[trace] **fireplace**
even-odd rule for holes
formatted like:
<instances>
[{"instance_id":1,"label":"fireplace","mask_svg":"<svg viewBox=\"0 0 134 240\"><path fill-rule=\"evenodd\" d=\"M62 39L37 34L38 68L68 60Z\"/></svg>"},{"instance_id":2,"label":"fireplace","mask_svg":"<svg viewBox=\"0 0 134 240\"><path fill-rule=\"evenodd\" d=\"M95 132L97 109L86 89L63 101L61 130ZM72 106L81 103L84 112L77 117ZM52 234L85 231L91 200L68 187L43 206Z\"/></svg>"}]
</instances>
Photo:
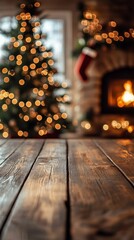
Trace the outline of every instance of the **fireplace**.
<instances>
[{"instance_id":1,"label":"fireplace","mask_svg":"<svg viewBox=\"0 0 134 240\"><path fill-rule=\"evenodd\" d=\"M134 51L124 51L120 49L110 49L106 51L99 50L97 57L91 64L87 72L89 80L86 82L79 82L77 85L77 98L79 102L79 108L76 104L77 114L78 118L80 122L80 126L79 131L85 134L89 134L104 137L134 137ZM82 115L84 117L82 120Z\"/></svg>"},{"instance_id":2,"label":"fireplace","mask_svg":"<svg viewBox=\"0 0 134 240\"><path fill-rule=\"evenodd\" d=\"M130 114L128 115L134 114L134 68L120 68L120 69L109 72L105 74L102 80L102 86L101 107L102 113L109 114Z\"/></svg>"}]
</instances>

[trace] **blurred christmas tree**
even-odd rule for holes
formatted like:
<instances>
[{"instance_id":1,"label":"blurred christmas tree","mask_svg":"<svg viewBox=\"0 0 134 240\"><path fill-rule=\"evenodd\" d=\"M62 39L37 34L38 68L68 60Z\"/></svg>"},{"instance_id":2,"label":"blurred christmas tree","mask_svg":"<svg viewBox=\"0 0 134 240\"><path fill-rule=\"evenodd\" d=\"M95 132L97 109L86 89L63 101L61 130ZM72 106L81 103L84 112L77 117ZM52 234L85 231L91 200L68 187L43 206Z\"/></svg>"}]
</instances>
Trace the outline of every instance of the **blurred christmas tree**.
<instances>
[{"instance_id":1,"label":"blurred christmas tree","mask_svg":"<svg viewBox=\"0 0 134 240\"><path fill-rule=\"evenodd\" d=\"M0 90L0 132L4 138L11 137L30 137L47 136L54 133L63 131L67 124L67 112L60 112L59 104L60 102L64 103L69 100L65 93L67 86L65 82L61 85L53 79L56 71L53 66L54 63L52 51L47 49L42 43L40 22L38 16L40 12L40 3L35 0L19 0L20 13L16 17L16 28L12 28L10 32L2 32L11 37L10 43L3 46L5 54L0 64L1 75ZM57 95L58 91L56 91L61 88L65 90L61 97Z\"/></svg>"}]
</instances>

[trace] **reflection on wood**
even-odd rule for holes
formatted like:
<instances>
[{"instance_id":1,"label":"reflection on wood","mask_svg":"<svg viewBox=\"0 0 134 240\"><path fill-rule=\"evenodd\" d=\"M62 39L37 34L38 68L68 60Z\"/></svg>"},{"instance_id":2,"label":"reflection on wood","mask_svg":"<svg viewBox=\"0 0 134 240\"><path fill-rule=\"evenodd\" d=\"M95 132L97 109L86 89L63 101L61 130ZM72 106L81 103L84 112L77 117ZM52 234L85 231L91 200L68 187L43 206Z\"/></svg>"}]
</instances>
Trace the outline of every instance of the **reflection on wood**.
<instances>
[{"instance_id":1,"label":"reflection on wood","mask_svg":"<svg viewBox=\"0 0 134 240\"><path fill-rule=\"evenodd\" d=\"M66 202L66 144L64 140L58 141L51 140L47 140L31 172L29 177L26 182L17 201L10 219L8 225L7 229L3 238L1 239L9 240L13 239L22 240L30 240L57 239L64 239L65 235L66 216L65 200Z\"/></svg>"},{"instance_id":2,"label":"reflection on wood","mask_svg":"<svg viewBox=\"0 0 134 240\"><path fill-rule=\"evenodd\" d=\"M112 239L123 239L124 231L120 229L124 224L127 229L129 234L130 229L130 236L133 237L132 227L134 223L134 213L133 209L134 205L134 193L132 187L126 179L122 175L118 170L107 158L95 145L92 140L69 140L69 161L70 183L71 212L72 220L71 222L73 239L75 240L96 239L102 239L106 235L112 236L112 234L115 234ZM125 217L124 221L121 215L121 213ZM131 221L128 226L129 218ZM111 144L109 142L108 146Z\"/></svg>"},{"instance_id":3,"label":"reflection on wood","mask_svg":"<svg viewBox=\"0 0 134 240\"><path fill-rule=\"evenodd\" d=\"M7 143L6 149L4 148L3 147L3 152L1 152L1 154L6 155L6 150L7 148L7 154L9 153L13 146L14 144L14 153L10 156L6 160L0 167L0 229L3 224L6 218L6 216L10 210L15 199L23 183L29 172L32 165L35 160L38 153L41 148L43 142L41 141L36 142L35 140L26 140L23 144L19 145L23 141L13 140L9 141L8 140ZM17 145L17 141L20 143ZM15 148L18 146L18 149Z\"/></svg>"},{"instance_id":4,"label":"reflection on wood","mask_svg":"<svg viewBox=\"0 0 134 240\"><path fill-rule=\"evenodd\" d=\"M134 232L134 192L133 188L134 172L133 162L134 154L134 140L84 139L74 139L64 140L56 139L42 140L28 140L20 140L18 147L16 149L16 142L8 139L1 147L1 155L5 160L0 166L0 240L101 240L133 240ZM8 140L12 149L8 149Z\"/></svg>"}]
</instances>

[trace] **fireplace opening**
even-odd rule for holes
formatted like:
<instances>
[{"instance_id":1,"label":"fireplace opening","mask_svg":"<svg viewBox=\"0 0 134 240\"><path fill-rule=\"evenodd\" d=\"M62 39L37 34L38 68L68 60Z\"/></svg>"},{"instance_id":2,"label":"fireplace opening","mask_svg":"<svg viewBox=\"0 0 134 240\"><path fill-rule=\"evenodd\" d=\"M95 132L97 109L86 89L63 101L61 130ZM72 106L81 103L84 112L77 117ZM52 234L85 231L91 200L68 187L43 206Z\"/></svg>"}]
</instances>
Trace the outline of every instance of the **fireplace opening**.
<instances>
[{"instance_id":1,"label":"fireplace opening","mask_svg":"<svg viewBox=\"0 0 134 240\"><path fill-rule=\"evenodd\" d=\"M134 114L134 68L124 68L116 70L115 70L104 75L103 79L102 80L102 88L101 105L102 113L108 113L127 114Z\"/></svg>"}]
</instances>

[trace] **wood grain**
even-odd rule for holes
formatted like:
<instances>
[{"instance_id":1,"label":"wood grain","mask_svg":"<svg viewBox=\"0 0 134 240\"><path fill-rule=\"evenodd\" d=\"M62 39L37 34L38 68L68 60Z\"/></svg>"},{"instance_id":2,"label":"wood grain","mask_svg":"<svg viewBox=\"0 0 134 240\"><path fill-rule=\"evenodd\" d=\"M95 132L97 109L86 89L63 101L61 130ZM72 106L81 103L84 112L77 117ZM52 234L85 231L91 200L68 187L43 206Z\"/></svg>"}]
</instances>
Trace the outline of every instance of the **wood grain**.
<instances>
[{"instance_id":1,"label":"wood grain","mask_svg":"<svg viewBox=\"0 0 134 240\"><path fill-rule=\"evenodd\" d=\"M99 147L109 158L120 170L124 175L133 185L134 187L134 141L129 139L124 139L112 140L108 139L106 140L97 140L96 142Z\"/></svg>"},{"instance_id":2,"label":"wood grain","mask_svg":"<svg viewBox=\"0 0 134 240\"><path fill-rule=\"evenodd\" d=\"M2 146L7 140L8 139L0 139L0 146Z\"/></svg>"},{"instance_id":3,"label":"wood grain","mask_svg":"<svg viewBox=\"0 0 134 240\"><path fill-rule=\"evenodd\" d=\"M129 183L119 171L97 147L92 140L85 140L68 140L69 154L68 165L69 163L69 179L70 189L71 223L71 232L73 240L80 240L97 239L101 240L105 238L106 239L111 239L115 240L120 239L130 240L134 235L133 229L134 221L134 193L132 185Z\"/></svg>"},{"instance_id":4,"label":"wood grain","mask_svg":"<svg viewBox=\"0 0 134 240\"><path fill-rule=\"evenodd\" d=\"M19 146L20 145L22 144L24 140L21 140L13 139L11 140L7 140L5 143L3 140L1 142L0 151L0 165L16 150ZM2 144L2 143L4 142L4 144Z\"/></svg>"},{"instance_id":5,"label":"wood grain","mask_svg":"<svg viewBox=\"0 0 134 240\"><path fill-rule=\"evenodd\" d=\"M43 142L42 140L26 140L22 145L22 140L18 141L18 140L10 140L9 139L8 144L4 144L1 149L1 156L6 157L7 159L0 166L0 229L1 229L6 218L16 198L18 193L20 190L23 183L29 172L31 167L37 156L42 146ZM13 151L12 155L9 154ZM10 156L7 158L8 154ZM7 150L7 155L6 152L6 148ZM14 149L13 147L14 144Z\"/></svg>"},{"instance_id":6,"label":"wood grain","mask_svg":"<svg viewBox=\"0 0 134 240\"><path fill-rule=\"evenodd\" d=\"M66 197L66 144L65 140L47 140L25 184L17 200L14 208L12 212L6 228L3 235L2 240L15 240L13 239L22 240L65 240L66 213L66 209L65 205Z\"/></svg>"}]
</instances>

